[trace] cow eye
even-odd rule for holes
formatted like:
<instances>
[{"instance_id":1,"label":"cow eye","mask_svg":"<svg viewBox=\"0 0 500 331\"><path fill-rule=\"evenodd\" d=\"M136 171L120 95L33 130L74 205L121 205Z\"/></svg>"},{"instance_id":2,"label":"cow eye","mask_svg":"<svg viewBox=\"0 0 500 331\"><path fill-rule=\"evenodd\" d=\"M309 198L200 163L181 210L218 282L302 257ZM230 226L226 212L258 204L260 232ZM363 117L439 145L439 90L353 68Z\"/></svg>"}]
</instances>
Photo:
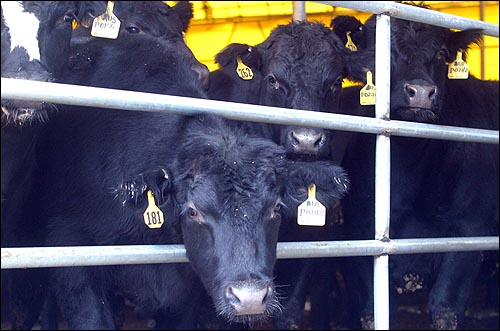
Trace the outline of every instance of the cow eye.
<instances>
[{"instance_id":1,"label":"cow eye","mask_svg":"<svg viewBox=\"0 0 500 331\"><path fill-rule=\"evenodd\" d=\"M271 219L281 219L281 209L283 205L281 201L278 201L275 205L272 212L271 217Z\"/></svg>"},{"instance_id":2,"label":"cow eye","mask_svg":"<svg viewBox=\"0 0 500 331\"><path fill-rule=\"evenodd\" d=\"M188 208L187 213L187 215L191 221L192 221L202 225L203 221L201 214L194 208Z\"/></svg>"},{"instance_id":3,"label":"cow eye","mask_svg":"<svg viewBox=\"0 0 500 331\"><path fill-rule=\"evenodd\" d=\"M63 18L65 22L69 22L68 23L73 21L74 17L74 15L70 13L66 13L64 16L64 18Z\"/></svg>"},{"instance_id":4,"label":"cow eye","mask_svg":"<svg viewBox=\"0 0 500 331\"><path fill-rule=\"evenodd\" d=\"M194 219L198 217L199 214L198 211L192 208L189 208L189 209L188 213L189 217Z\"/></svg>"},{"instance_id":5,"label":"cow eye","mask_svg":"<svg viewBox=\"0 0 500 331\"><path fill-rule=\"evenodd\" d=\"M441 48L437 54L437 58L440 59L445 59L445 60L449 57L449 53L447 49L443 47L444 48Z\"/></svg>"},{"instance_id":6,"label":"cow eye","mask_svg":"<svg viewBox=\"0 0 500 331\"><path fill-rule=\"evenodd\" d=\"M126 28L127 32L128 32L132 34L137 34L141 32L140 29L135 26L130 26Z\"/></svg>"},{"instance_id":7,"label":"cow eye","mask_svg":"<svg viewBox=\"0 0 500 331\"><path fill-rule=\"evenodd\" d=\"M279 90L280 85L276 78L273 74L269 74L267 77L267 81L268 81L270 87L277 90L278 88Z\"/></svg>"}]
</instances>

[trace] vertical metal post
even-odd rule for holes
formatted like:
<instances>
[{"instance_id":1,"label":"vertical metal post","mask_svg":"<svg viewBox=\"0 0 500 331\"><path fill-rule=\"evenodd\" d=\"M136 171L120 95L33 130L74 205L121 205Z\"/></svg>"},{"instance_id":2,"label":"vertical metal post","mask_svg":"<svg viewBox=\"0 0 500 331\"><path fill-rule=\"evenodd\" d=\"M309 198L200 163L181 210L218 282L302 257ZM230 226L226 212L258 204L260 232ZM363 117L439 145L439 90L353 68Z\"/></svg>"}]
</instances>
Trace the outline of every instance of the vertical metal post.
<instances>
[{"instance_id":1,"label":"vertical metal post","mask_svg":"<svg viewBox=\"0 0 500 331\"><path fill-rule=\"evenodd\" d=\"M305 1L293 1L293 13L292 17L293 21L302 21L306 20L305 3Z\"/></svg>"},{"instance_id":2,"label":"vertical metal post","mask_svg":"<svg viewBox=\"0 0 500 331\"><path fill-rule=\"evenodd\" d=\"M375 240L387 240L389 236L390 210L390 136L382 134L377 136L376 144L375 185ZM390 17L383 14L377 15L376 36L375 80L376 90L376 99L375 114L377 118L389 120L390 116L390 52L391 48L390 39ZM389 330L389 274L388 265L389 255L374 256L374 326L375 330Z\"/></svg>"},{"instance_id":3,"label":"vertical metal post","mask_svg":"<svg viewBox=\"0 0 500 331\"><path fill-rule=\"evenodd\" d=\"M480 76L483 81L485 78L485 64L484 66L485 60L485 53L484 38L486 37L482 36L483 42L480 43ZM484 21L484 1L480 1L480 20L483 21Z\"/></svg>"}]
</instances>

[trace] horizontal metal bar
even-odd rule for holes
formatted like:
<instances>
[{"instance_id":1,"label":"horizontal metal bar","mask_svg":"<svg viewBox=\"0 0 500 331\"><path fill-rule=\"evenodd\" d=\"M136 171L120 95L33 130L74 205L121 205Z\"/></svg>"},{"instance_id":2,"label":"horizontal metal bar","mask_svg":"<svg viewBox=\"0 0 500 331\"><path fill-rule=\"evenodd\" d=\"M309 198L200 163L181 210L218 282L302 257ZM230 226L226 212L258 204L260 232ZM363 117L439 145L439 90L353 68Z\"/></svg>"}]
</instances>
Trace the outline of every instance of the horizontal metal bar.
<instances>
[{"instance_id":1,"label":"horizontal metal bar","mask_svg":"<svg viewBox=\"0 0 500 331\"><path fill-rule=\"evenodd\" d=\"M1 248L1 269L80 266L138 264L177 263L188 262L184 245L123 245L121 246L87 246L51 247ZM398 254L487 250L499 250L499 237L484 237L442 238L394 239L388 241L368 240L344 241L296 242L279 242L277 248L277 255L278 259L301 258L363 256L372 256Z\"/></svg>"},{"instance_id":2,"label":"horizontal metal bar","mask_svg":"<svg viewBox=\"0 0 500 331\"><path fill-rule=\"evenodd\" d=\"M490 36L499 37L499 25L493 24L449 14L427 9L397 3L390 1L313 1L318 3L352 9L375 14L385 14L394 17L448 28L452 28L460 30L464 30L474 28L482 29L484 34Z\"/></svg>"},{"instance_id":3,"label":"horizontal metal bar","mask_svg":"<svg viewBox=\"0 0 500 331\"><path fill-rule=\"evenodd\" d=\"M318 127L329 129L401 136L417 136L423 138L440 139L499 144L499 132L494 130L487 130L407 122L311 111L210 100L111 89L6 78L1 78L1 99L19 99L50 102L60 104L134 110L135 111L162 111L185 115L204 113L214 113L229 119L279 124Z\"/></svg>"}]
</instances>

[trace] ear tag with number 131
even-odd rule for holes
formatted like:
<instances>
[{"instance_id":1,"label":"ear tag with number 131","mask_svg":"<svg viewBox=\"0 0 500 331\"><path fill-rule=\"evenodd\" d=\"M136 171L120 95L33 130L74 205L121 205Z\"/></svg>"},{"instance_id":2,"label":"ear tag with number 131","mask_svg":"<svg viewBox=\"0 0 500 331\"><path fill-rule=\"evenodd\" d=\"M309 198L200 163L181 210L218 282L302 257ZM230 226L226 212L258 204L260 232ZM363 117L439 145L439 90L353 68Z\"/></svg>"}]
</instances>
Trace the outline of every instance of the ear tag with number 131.
<instances>
[{"instance_id":1,"label":"ear tag with number 131","mask_svg":"<svg viewBox=\"0 0 500 331\"><path fill-rule=\"evenodd\" d=\"M164 221L163 212L156 206L155 201L153 194L151 190L148 190L147 194L148 196L148 206L143 215L145 224L150 228L159 228L163 225Z\"/></svg>"},{"instance_id":2,"label":"ear tag with number 131","mask_svg":"<svg viewBox=\"0 0 500 331\"><path fill-rule=\"evenodd\" d=\"M326 222L326 207L319 202L315 197L316 193L316 184L311 184L308 189L308 199L298 206L297 222L299 225L314 226L324 226Z\"/></svg>"}]
</instances>

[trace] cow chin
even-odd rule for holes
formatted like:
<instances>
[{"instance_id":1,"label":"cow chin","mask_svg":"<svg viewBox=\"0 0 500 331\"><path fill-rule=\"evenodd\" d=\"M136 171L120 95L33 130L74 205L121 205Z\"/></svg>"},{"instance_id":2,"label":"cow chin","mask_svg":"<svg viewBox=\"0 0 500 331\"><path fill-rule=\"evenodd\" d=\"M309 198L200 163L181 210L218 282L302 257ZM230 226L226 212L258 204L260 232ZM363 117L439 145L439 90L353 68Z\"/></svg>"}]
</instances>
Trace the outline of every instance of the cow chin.
<instances>
[{"instance_id":1,"label":"cow chin","mask_svg":"<svg viewBox=\"0 0 500 331\"><path fill-rule=\"evenodd\" d=\"M399 119L406 121L418 122L427 123L435 123L438 117L436 113L432 110L428 108L422 108L408 107L406 108L401 108L397 109L396 114L398 114Z\"/></svg>"}]
</instances>

